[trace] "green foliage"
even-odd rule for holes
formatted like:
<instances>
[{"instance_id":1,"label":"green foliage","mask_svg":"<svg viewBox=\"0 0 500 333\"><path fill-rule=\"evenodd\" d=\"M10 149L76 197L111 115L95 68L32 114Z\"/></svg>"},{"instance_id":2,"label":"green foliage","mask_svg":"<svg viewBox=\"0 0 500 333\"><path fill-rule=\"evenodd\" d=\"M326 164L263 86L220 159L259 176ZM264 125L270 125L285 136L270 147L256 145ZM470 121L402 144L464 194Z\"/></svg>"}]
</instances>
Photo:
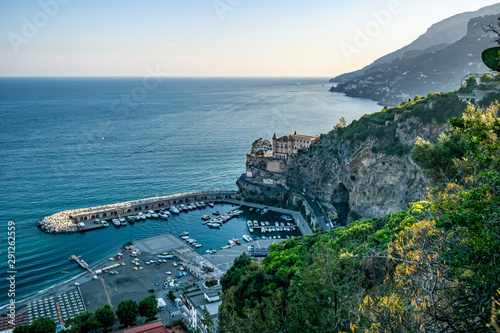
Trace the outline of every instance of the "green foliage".
<instances>
[{"instance_id":1,"label":"green foliage","mask_svg":"<svg viewBox=\"0 0 500 333\"><path fill-rule=\"evenodd\" d=\"M269 140L265 140L261 137L253 142L251 152L251 154L254 154L258 156L262 156L268 152L272 151L272 145Z\"/></svg>"},{"instance_id":2,"label":"green foliage","mask_svg":"<svg viewBox=\"0 0 500 333\"><path fill-rule=\"evenodd\" d=\"M136 323L136 320L139 313L137 302L131 299L127 299L119 303L117 312L116 313L121 323L126 326L130 326Z\"/></svg>"},{"instance_id":3,"label":"green foliage","mask_svg":"<svg viewBox=\"0 0 500 333\"><path fill-rule=\"evenodd\" d=\"M485 65L491 69L495 71L500 71L500 47L495 47L484 50L482 53L482 60Z\"/></svg>"},{"instance_id":4,"label":"green foliage","mask_svg":"<svg viewBox=\"0 0 500 333\"><path fill-rule=\"evenodd\" d=\"M175 298L176 298L172 290L170 290L167 295L168 298L173 302L175 302Z\"/></svg>"},{"instance_id":5,"label":"green foliage","mask_svg":"<svg viewBox=\"0 0 500 333\"><path fill-rule=\"evenodd\" d=\"M211 333L213 328L215 324L206 306L204 306L203 309L203 319L201 319L201 321L206 328L207 333Z\"/></svg>"},{"instance_id":6,"label":"green foliage","mask_svg":"<svg viewBox=\"0 0 500 333\"><path fill-rule=\"evenodd\" d=\"M13 333L30 333L30 326L28 325L19 325L21 326L16 326L13 331Z\"/></svg>"},{"instance_id":7,"label":"green foliage","mask_svg":"<svg viewBox=\"0 0 500 333\"><path fill-rule=\"evenodd\" d=\"M144 298L139 304L139 312L140 316L145 317L149 320L151 320L155 318L158 313L158 303L157 299L155 295L151 295L149 296Z\"/></svg>"},{"instance_id":8,"label":"green foliage","mask_svg":"<svg viewBox=\"0 0 500 333\"><path fill-rule=\"evenodd\" d=\"M454 105L463 110L463 116L449 119L450 129L435 142L419 140L412 150L413 157L433 181L426 200L411 204L407 209L394 214L351 223L344 227L288 240L270 247L270 254L260 264L244 256L237 259L222 281L224 292L220 309L220 326L222 332L422 332L488 331L488 325L498 328L498 290L500 290L500 199L500 120L498 116L499 105L495 103L486 109L477 109L470 105L466 108L456 102L453 95L444 96L436 94L432 96L434 109ZM428 100L416 100L412 103L401 107L412 112L428 104ZM350 125L335 135L343 136L351 132ZM389 109L371 120L377 121L387 116Z\"/></svg>"},{"instance_id":9,"label":"green foliage","mask_svg":"<svg viewBox=\"0 0 500 333\"><path fill-rule=\"evenodd\" d=\"M57 325L52 319L43 317L44 318L37 318L30 326L30 333L49 333L56 332L57 326Z\"/></svg>"},{"instance_id":10,"label":"green foliage","mask_svg":"<svg viewBox=\"0 0 500 333\"><path fill-rule=\"evenodd\" d=\"M85 333L92 331L103 326L97 319L94 313L89 311L79 313L76 317L67 320L66 324L72 326L72 331L76 332Z\"/></svg>"},{"instance_id":11,"label":"green foliage","mask_svg":"<svg viewBox=\"0 0 500 333\"><path fill-rule=\"evenodd\" d=\"M115 316L114 312L109 304L107 304L103 306L98 308L95 313L96 318L101 324L104 328L107 328L113 325L115 321Z\"/></svg>"}]
</instances>

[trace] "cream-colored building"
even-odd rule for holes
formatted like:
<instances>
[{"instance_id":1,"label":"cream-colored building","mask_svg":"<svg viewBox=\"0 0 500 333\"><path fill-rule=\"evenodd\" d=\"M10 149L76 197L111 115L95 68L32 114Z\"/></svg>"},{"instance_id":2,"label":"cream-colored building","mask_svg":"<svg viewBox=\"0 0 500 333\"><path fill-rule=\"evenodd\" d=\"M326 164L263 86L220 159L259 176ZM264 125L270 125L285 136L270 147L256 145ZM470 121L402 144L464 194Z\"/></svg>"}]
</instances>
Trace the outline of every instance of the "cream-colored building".
<instances>
[{"instance_id":1,"label":"cream-colored building","mask_svg":"<svg viewBox=\"0 0 500 333\"><path fill-rule=\"evenodd\" d=\"M304 148L308 148L317 138L312 136L298 135L296 131L293 135L289 135L278 138L275 132L273 139L273 157L277 159L287 159L289 155L297 153L300 149Z\"/></svg>"}]
</instances>

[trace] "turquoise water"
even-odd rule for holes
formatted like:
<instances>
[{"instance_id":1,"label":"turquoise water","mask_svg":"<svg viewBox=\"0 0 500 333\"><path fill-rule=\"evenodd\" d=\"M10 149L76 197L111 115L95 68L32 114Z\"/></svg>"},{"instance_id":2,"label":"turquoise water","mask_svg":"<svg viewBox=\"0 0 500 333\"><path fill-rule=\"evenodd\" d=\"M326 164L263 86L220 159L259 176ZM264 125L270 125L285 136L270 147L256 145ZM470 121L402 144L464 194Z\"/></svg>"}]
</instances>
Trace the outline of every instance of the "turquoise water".
<instances>
[{"instance_id":1,"label":"turquoise water","mask_svg":"<svg viewBox=\"0 0 500 333\"><path fill-rule=\"evenodd\" d=\"M72 254L80 255L92 266L115 252L117 248L132 239L145 238L170 231L176 233L187 230L205 246L201 250L225 245L230 237L240 237L246 231L245 218L231 221L220 230L209 229L201 225L201 217L206 211L191 212L165 221L148 221L119 229L111 228L82 234L50 235L42 232L34 225L39 218L63 210L100 205L154 196L201 190L236 189L235 181L245 169L245 155L258 137L271 138L275 131L278 136L290 134L297 130L300 134L313 135L329 132L342 116L350 121L368 113L379 111L380 107L371 101L351 98L335 93L329 93L327 79L283 78L163 78L156 88L145 90L142 78L0 78L0 190L0 272L7 272L7 221L16 221L16 300L81 273L77 267L69 265L68 257ZM6 279L2 278L0 284L0 306L8 301ZM67 269L70 274L60 274Z\"/></svg>"}]
</instances>

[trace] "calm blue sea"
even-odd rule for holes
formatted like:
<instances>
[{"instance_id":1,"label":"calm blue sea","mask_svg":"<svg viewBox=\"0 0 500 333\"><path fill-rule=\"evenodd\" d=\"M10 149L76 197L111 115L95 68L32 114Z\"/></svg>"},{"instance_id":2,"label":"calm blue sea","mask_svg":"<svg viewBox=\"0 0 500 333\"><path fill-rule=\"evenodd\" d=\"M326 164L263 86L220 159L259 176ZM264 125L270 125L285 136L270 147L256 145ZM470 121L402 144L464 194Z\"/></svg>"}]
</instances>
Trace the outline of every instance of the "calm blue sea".
<instances>
[{"instance_id":1,"label":"calm blue sea","mask_svg":"<svg viewBox=\"0 0 500 333\"><path fill-rule=\"evenodd\" d=\"M225 245L229 237L240 237L246 231L245 218L231 221L220 230L210 230L201 225L201 211L171 218L168 222L150 221L118 229L110 228L85 234L51 235L42 232L34 225L40 218L62 210L106 204L147 197L199 190L236 189L235 180L244 171L245 157L255 139L262 137L270 139L275 132L279 137L297 131L301 134L316 135L330 131L342 116L349 122L365 114L381 110L374 102L327 92L330 86L326 79L310 78L161 78L159 82L140 78L0 78L0 307L8 302L7 265L7 221L16 221L16 300L20 299L81 273L81 269L67 260L71 254L81 255L90 265L95 265L116 252L117 248L130 240L152 236L170 231L176 233L187 230L205 246L201 250Z\"/></svg>"}]
</instances>

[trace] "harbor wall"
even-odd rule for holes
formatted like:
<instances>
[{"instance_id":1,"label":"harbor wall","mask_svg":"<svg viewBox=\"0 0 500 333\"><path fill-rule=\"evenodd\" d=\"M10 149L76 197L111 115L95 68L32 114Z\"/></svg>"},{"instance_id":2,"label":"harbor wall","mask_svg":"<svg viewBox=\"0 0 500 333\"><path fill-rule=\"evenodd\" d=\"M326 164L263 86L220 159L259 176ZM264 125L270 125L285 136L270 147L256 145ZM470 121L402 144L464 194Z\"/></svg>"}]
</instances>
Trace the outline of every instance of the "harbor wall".
<instances>
[{"instance_id":1,"label":"harbor wall","mask_svg":"<svg viewBox=\"0 0 500 333\"><path fill-rule=\"evenodd\" d=\"M208 201L219 202L228 199L239 199L238 191L205 191L201 192L193 192L183 193L166 196L161 196L148 198L101 206L63 211L43 218L37 222L37 226L47 233L71 233L81 231L77 224L77 221L85 223L89 222L92 223L96 218L101 219L110 219L111 217L119 215L123 217L135 214L142 211L157 210L164 208L168 209L172 206L177 205L200 201Z\"/></svg>"}]
</instances>

